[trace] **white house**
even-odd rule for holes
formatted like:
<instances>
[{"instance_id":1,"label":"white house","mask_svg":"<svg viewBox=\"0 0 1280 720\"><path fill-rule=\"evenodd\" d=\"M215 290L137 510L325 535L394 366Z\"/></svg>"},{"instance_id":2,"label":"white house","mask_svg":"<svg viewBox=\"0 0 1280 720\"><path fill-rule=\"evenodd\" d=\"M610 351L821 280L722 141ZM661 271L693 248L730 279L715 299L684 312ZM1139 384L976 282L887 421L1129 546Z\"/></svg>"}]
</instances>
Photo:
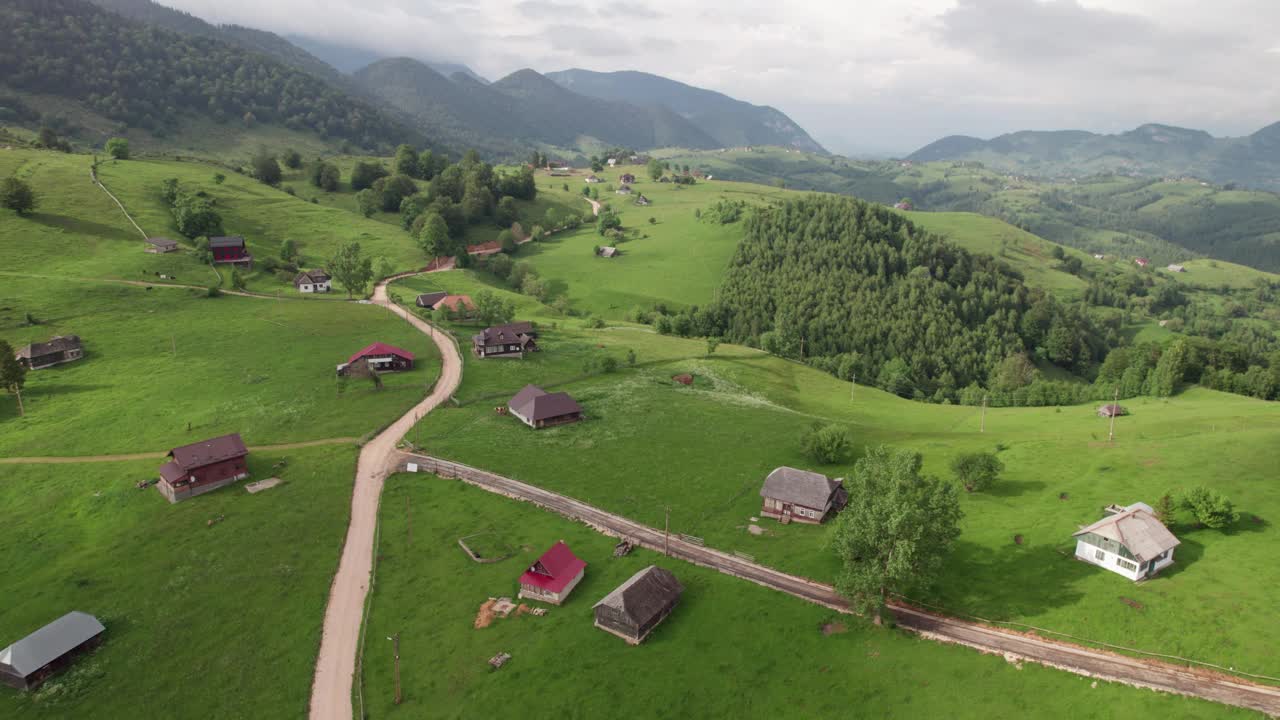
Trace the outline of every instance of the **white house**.
<instances>
[{"instance_id":1,"label":"white house","mask_svg":"<svg viewBox=\"0 0 1280 720\"><path fill-rule=\"evenodd\" d=\"M331 279L329 275L322 270L311 270L299 273L294 280L295 287L302 293L328 293L331 289Z\"/></svg>"},{"instance_id":2,"label":"white house","mask_svg":"<svg viewBox=\"0 0 1280 720\"><path fill-rule=\"evenodd\" d=\"M616 166L617 162L616 158L609 158L607 161L607 166L612 167Z\"/></svg>"},{"instance_id":3,"label":"white house","mask_svg":"<svg viewBox=\"0 0 1280 720\"><path fill-rule=\"evenodd\" d=\"M1173 551L1180 543L1157 518L1153 509L1144 503L1139 502L1125 507L1110 505L1105 510L1107 516L1072 535L1077 538L1076 558L1102 567L1135 581L1149 578L1173 563Z\"/></svg>"}]
</instances>

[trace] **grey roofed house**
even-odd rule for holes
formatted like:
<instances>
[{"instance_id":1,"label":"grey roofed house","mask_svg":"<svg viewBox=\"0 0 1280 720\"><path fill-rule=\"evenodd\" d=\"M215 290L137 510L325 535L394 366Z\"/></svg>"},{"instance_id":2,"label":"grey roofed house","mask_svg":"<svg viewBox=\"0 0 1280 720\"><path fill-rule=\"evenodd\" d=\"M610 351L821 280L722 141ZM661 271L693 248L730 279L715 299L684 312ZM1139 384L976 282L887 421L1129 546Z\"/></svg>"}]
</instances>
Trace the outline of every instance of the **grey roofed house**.
<instances>
[{"instance_id":1,"label":"grey roofed house","mask_svg":"<svg viewBox=\"0 0 1280 720\"><path fill-rule=\"evenodd\" d=\"M94 616L78 611L72 611L0 651L0 680L13 687L27 689L37 684L54 669L49 666L97 638L104 632L105 628Z\"/></svg>"},{"instance_id":2,"label":"grey roofed house","mask_svg":"<svg viewBox=\"0 0 1280 720\"><path fill-rule=\"evenodd\" d=\"M421 294L416 297L415 302L419 307L432 308L441 300L448 296L448 292L439 291Z\"/></svg>"},{"instance_id":3,"label":"grey roofed house","mask_svg":"<svg viewBox=\"0 0 1280 720\"><path fill-rule=\"evenodd\" d=\"M178 249L178 243L170 238L164 237L152 237L145 240L148 246L145 252L154 253L167 253Z\"/></svg>"},{"instance_id":4,"label":"grey roofed house","mask_svg":"<svg viewBox=\"0 0 1280 720\"><path fill-rule=\"evenodd\" d=\"M1097 413L1100 417L1107 418L1124 416L1128 414L1127 410L1124 407L1117 404L1106 404L1098 408Z\"/></svg>"},{"instance_id":5,"label":"grey roofed house","mask_svg":"<svg viewBox=\"0 0 1280 720\"><path fill-rule=\"evenodd\" d=\"M829 479L826 475L784 466L775 469L767 477L759 495L763 497L820 510L837 501L838 506L843 504L845 494L842 479Z\"/></svg>"},{"instance_id":6,"label":"grey roofed house","mask_svg":"<svg viewBox=\"0 0 1280 720\"><path fill-rule=\"evenodd\" d=\"M83 344L77 335L55 336L46 342L30 344L19 349L15 354L15 358L24 366L30 369L38 369L79 359L83 356Z\"/></svg>"},{"instance_id":7,"label":"grey roofed house","mask_svg":"<svg viewBox=\"0 0 1280 720\"><path fill-rule=\"evenodd\" d=\"M527 385L508 402L508 407L514 415L531 427L537 428L581 420L582 408L565 392L549 393L534 385Z\"/></svg>"},{"instance_id":8,"label":"grey roofed house","mask_svg":"<svg viewBox=\"0 0 1280 720\"><path fill-rule=\"evenodd\" d=\"M651 565L636 573L593 606L596 626L621 637L633 644L639 643L674 609L684 589L674 574L663 568Z\"/></svg>"},{"instance_id":9,"label":"grey roofed house","mask_svg":"<svg viewBox=\"0 0 1280 720\"><path fill-rule=\"evenodd\" d=\"M609 246L605 246L600 248L599 255L606 258L611 258L618 254L618 249L615 247Z\"/></svg>"},{"instance_id":10,"label":"grey roofed house","mask_svg":"<svg viewBox=\"0 0 1280 720\"><path fill-rule=\"evenodd\" d=\"M1126 507L1111 506L1107 508L1108 516L1074 533L1073 537L1092 534L1104 539L1113 541L1128 550L1139 563L1146 562L1178 546L1180 542L1156 517L1153 508L1143 503L1135 503Z\"/></svg>"}]
</instances>

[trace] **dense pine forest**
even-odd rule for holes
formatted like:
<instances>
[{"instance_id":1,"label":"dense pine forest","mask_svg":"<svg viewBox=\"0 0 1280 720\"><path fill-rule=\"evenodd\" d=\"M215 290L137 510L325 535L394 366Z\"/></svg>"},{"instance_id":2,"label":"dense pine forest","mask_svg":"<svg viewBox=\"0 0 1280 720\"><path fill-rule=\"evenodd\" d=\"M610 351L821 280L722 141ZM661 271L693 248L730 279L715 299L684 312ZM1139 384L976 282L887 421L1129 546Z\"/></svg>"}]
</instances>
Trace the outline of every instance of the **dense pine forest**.
<instances>
[{"instance_id":1,"label":"dense pine forest","mask_svg":"<svg viewBox=\"0 0 1280 720\"><path fill-rule=\"evenodd\" d=\"M220 122L281 124L292 129L314 131L326 137L342 138L369 148L388 148L414 136L385 114L317 78L262 55L208 38L179 34L132 22L80 0L15 0L0 7L0 78L13 89L52 94L83 101L89 108L123 125L144 129L160 135L177 127L184 118L205 117Z\"/></svg>"}]
</instances>

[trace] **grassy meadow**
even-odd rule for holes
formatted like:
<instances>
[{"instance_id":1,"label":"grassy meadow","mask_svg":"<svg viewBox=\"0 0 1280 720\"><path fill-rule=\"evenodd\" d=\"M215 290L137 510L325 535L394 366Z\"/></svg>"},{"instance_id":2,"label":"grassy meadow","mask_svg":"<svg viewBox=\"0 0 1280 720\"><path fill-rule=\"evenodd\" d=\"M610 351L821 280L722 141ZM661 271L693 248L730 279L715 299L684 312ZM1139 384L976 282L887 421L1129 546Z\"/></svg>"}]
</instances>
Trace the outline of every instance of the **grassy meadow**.
<instances>
[{"instance_id":1,"label":"grassy meadow","mask_svg":"<svg viewBox=\"0 0 1280 720\"><path fill-rule=\"evenodd\" d=\"M539 717L778 718L852 717L911 718L1071 717L1075 718L1148 717L1185 718L1249 717L1247 712L1190 699L1135 690L1029 664L1016 667L1000 658L881 629L747 582L641 550L621 559L612 558L613 540L579 524L451 480L402 473L389 479L382 503L379 555L363 668L363 706L369 719L499 717L520 708ZM592 605L633 573L652 563L673 571L685 588L679 605L642 645L636 647L593 627ZM588 564L585 577L563 606L549 608L545 617L513 614L479 630L472 625L479 606L489 597L516 597L518 574L553 542L563 538ZM518 554L495 564L474 564L455 543L458 537L490 530ZM384 639L398 633L403 704L394 705L392 643ZM501 670L491 671L486 660L501 651L513 657ZM842 623L844 632L823 633L827 623Z\"/></svg>"},{"instance_id":2,"label":"grassy meadow","mask_svg":"<svg viewBox=\"0 0 1280 720\"><path fill-rule=\"evenodd\" d=\"M0 717L37 719L146 717L243 719L305 717L327 594L346 530L355 448L342 446L249 455L253 480L278 475L285 483L252 496L238 484L172 506L154 489L135 489L136 481L154 476L155 461L66 465L6 465L0 485L0 521L7 529L0 547L6 558L0 570L7 601L0 608L0 638L8 644L73 609L96 615L107 628L100 647L31 693L0 689Z\"/></svg>"},{"instance_id":3,"label":"grassy meadow","mask_svg":"<svg viewBox=\"0 0 1280 720\"><path fill-rule=\"evenodd\" d=\"M747 348L723 345L708 357L705 342L657 335L623 324L594 330L564 322L547 331L544 350L523 361L466 359L461 407L443 409L423 419L408 437L424 450L552 489L658 527L669 504L673 530L703 537L714 547L747 552L768 564L824 581L832 580L836 562L824 549L825 529L762 521L763 534L749 534L750 518L759 515L759 486L770 469L787 464L844 476L864 446L884 442L921 451L927 472L948 478L950 458L964 451L997 450L1007 470L992 492L963 496L964 533L939 583L918 596L958 611L1274 674L1271 648L1280 638L1277 630L1251 620L1276 609L1265 588L1280 577L1268 555L1274 519L1280 516L1280 493L1267 481L1269 467L1280 461L1280 417L1269 403L1193 388L1169 400L1138 398L1124 403L1134 414L1119 421L1115 445L1107 445L1107 427L1091 406L989 409L916 404ZM1140 586L1072 559L1072 531L1095 520L1106 503L1155 502L1169 490L1201 484L1223 491L1236 502L1245 518L1228 532L1192 528L1188 518L1176 531L1184 541L1174 570ZM578 424L534 432L492 410L529 381L567 391L583 406L588 419ZM817 467L800 453L800 437L813 422L831 422L847 428L858 450L843 463ZM621 357L635 348L639 363L612 373L582 378L579 358L594 351ZM431 275L435 287L468 289L457 272ZM691 388L670 380L681 372L696 376ZM1170 636L1169 626L1189 629Z\"/></svg>"}]
</instances>

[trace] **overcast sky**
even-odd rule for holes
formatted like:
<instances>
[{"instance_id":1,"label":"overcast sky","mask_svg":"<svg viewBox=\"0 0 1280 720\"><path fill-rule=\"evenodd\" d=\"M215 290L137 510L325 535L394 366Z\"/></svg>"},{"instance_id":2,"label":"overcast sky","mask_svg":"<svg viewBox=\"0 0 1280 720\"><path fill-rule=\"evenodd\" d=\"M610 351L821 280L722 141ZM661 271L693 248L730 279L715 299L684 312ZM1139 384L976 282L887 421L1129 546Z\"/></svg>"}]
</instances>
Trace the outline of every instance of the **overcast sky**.
<instances>
[{"instance_id":1,"label":"overcast sky","mask_svg":"<svg viewBox=\"0 0 1280 720\"><path fill-rule=\"evenodd\" d=\"M643 70L783 110L831 150L842 152L907 152L948 133L989 137L1018 129L1084 129L1112 133L1152 121L1205 129L1217 135L1244 135L1280 119L1280 1L1268 0L811 0L804 2L741 0L651 0L625 3L582 0L159 0L214 22L243 24L284 34L295 33L383 53L461 62L492 80L526 66L542 72L578 67L601 71Z\"/></svg>"}]
</instances>

